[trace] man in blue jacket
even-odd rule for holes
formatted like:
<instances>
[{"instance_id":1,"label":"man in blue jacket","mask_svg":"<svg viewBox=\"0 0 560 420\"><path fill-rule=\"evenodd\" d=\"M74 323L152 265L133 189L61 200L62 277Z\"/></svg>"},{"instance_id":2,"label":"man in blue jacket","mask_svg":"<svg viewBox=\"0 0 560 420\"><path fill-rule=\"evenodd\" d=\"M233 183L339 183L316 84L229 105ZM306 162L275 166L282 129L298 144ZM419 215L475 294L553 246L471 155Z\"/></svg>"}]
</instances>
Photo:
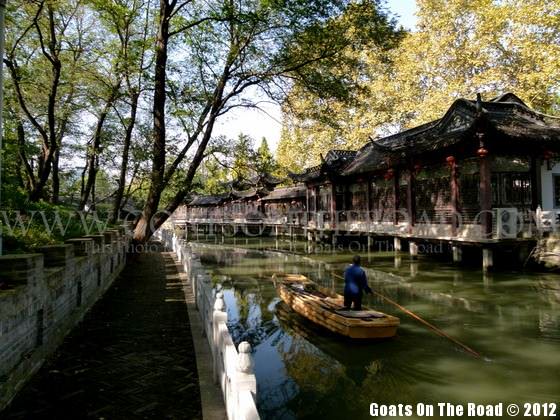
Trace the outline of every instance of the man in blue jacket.
<instances>
[{"instance_id":1,"label":"man in blue jacket","mask_svg":"<svg viewBox=\"0 0 560 420\"><path fill-rule=\"evenodd\" d=\"M372 293L371 289L368 285L365 271L360 266L361 260L359 255L355 255L353 258L353 264L346 269L344 273L345 288L344 289L344 306L346 310L350 309L352 305L354 310L361 310L361 305L363 290L367 293Z\"/></svg>"}]
</instances>

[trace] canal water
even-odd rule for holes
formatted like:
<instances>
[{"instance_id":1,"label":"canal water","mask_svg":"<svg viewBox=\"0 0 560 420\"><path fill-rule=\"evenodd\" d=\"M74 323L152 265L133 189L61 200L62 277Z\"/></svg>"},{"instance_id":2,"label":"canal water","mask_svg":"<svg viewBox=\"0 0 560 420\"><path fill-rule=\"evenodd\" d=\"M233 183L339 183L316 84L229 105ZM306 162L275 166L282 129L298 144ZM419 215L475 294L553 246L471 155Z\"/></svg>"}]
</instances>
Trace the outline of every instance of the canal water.
<instances>
[{"instance_id":1,"label":"canal water","mask_svg":"<svg viewBox=\"0 0 560 420\"><path fill-rule=\"evenodd\" d=\"M322 285L341 292L344 284L339 277L351 258L351 253L343 250L309 249L306 244L285 241L230 239L224 243L205 242L191 243L217 287L223 290L228 312L229 327L236 342L249 341L253 347L258 389L258 408L263 419L370 419L369 404L436 404L440 402L463 404L470 402L483 404L535 402L560 404L560 275L540 273L501 271L486 275L476 268L458 268L450 263L425 257L412 262L406 254L396 255L392 252L362 252L362 259L372 288L399 303L481 354L481 359L474 357L423 325L378 298L366 296L365 305L398 316L402 321L396 338L380 342L356 343L336 336L308 322L280 302L270 276L276 272L302 273Z\"/></svg>"}]
</instances>

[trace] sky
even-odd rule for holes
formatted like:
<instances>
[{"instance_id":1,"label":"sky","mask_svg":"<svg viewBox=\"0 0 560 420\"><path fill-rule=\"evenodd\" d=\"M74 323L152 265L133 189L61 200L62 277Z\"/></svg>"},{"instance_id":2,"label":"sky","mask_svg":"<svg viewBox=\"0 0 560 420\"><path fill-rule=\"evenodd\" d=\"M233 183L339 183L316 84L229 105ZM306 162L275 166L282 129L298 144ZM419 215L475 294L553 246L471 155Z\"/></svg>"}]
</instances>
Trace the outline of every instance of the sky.
<instances>
[{"instance_id":1,"label":"sky","mask_svg":"<svg viewBox=\"0 0 560 420\"><path fill-rule=\"evenodd\" d=\"M281 126L281 114L280 107L276 104L264 102L259 105L264 110L235 108L222 117L221 121L216 126L214 130L214 135L224 135L230 138L235 138L241 133L247 134L256 140L256 148L260 145L262 137L266 137L270 148L275 151L280 138ZM394 14L398 15L398 23L406 28L411 30L415 28L416 18L414 14L416 9L416 0L387 0L387 8Z\"/></svg>"}]
</instances>

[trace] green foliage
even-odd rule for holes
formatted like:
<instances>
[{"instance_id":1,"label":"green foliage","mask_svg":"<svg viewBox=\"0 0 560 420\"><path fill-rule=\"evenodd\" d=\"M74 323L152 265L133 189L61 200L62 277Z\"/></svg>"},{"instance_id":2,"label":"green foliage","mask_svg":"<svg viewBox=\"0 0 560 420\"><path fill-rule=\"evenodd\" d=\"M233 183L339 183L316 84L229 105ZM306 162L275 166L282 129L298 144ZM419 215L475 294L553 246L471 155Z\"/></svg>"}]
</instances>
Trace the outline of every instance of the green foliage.
<instances>
[{"instance_id":1,"label":"green foliage","mask_svg":"<svg viewBox=\"0 0 560 420\"><path fill-rule=\"evenodd\" d=\"M30 202L24 189L13 184L4 184L3 196L4 204L0 219L2 229L3 247L5 253L23 253L36 251L39 246L61 243L65 240L90 234L96 234L110 226L106 223L107 214L101 211L93 214L78 213L72 206L50 204L44 201Z\"/></svg>"},{"instance_id":2,"label":"green foliage","mask_svg":"<svg viewBox=\"0 0 560 420\"><path fill-rule=\"evenodd\" d=\"M164 205L176 206L193 190L221 191L224 180L246 180L260 173L278 171L265 140L256 152L252 139L240 138L227 149L214 149L212 131L218 120L232 108L257 106L253 93L256 89L272 100L281 100L295 82L302 93L321 94L333 100L355 103L361 86L350 70L361 63L350 51L360 51L372 44L383 50L392 43L394 28L384 15L377 0L211 0L203 2L160 0L48 0L7 3L7 55L10 73L6 84L7 152L11 159L7 180L34 200L49 197L56 202L58 179L53 174L60 172L60 201L69 201L81 191L85 192L81 205L85 205L94 179L96 199L109 198L117 187L114 177L121 169L127 186L123 197L148 202L144 212L148 217ZM123 138L131 139L128 165L123 165L128 147L123 147ZM126 128L133 119L133 108L138 110L138 125ZM88 170L86 188L82 188L82 170L85 166ZM161 31L169 24L168 37Z\"/></svg>"},{"instance_id":3,"label":"green foliage","mask_svg":"<svg viewBox=\"0 0 560 420\"><path fill-rule=\"evenodd\" d=\"M233 180L236 181L243 182L249 180L254 172L255 164L255 153L253 149L254 145L254 141L250 136L240 133L233 147L233 163L231 173Z\"/></svg>"},{"instance_id":4,"label":"green foliage","mask_svg":"<svg viewBox=\"0 0 560 420\"><path fill-rule=\"evenodd\" d=\"M375 39L375 31L368 37L372 42L360 48L348 48L344 51L352 65L347 67L344 60L335 62L331 72L339 72L355 82L356 87L349 98L327 97L317 92L310 92L298 82L294 85L284 105L283 130L277 157L280 164L294 170L319 163L319 154L333 148L357 149L372 137L384 135L440 118L455 99L462 97L474 99L479 91L488 99L511 90L536 109L554 114L559 113L560 57L560 2L537 0L474 1L454 0L418 0L418 29L403 36L384 38L394 41L380 45ZM353 17L347 12L343 18L351 22L348 36L365 29L359 16Z\"/></svg>"},{"instance_id":5,"label":"green foliage","mask_svg":"<svg viewBox=\"0 0 560 420\"><path fill-rule=\"evenodd\" d=\"M260 146L255 150L255 140L242 132L235 140L221 139L218 145L214 144L213 151L203 163L194 182L194 192L202 194L219 194L228 192L232 189L247 189L257 176L266 174L277 175L279 167L270 151L266 138L262 138Z\"/></svg>"},{"instance_id":6,"label":"green foliage","mask_svg":"<svg viewBox=\"0 0 560 420\"><path fill-rule=\"evenodd\" d=\"M260 145L258 149L257 149L255 165L258 173L265 174L272 174L277 171L277 165L268 145L267 137L263 137Z\"/></svg>"}]
</instances>

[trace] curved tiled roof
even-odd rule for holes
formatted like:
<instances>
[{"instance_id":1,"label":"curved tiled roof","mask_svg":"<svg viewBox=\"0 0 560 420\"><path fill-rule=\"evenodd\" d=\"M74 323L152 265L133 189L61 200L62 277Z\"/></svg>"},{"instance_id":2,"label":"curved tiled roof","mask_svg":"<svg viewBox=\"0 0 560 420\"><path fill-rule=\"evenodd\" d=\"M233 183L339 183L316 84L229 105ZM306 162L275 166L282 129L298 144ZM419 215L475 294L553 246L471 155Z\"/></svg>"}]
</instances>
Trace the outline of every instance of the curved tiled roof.
<instances>
[{"instance_id":1,"label":"curved tiled roof","mask_svg":"<svg viewBox=\"0 0 560 420\"><path fill-rule=\"evenodd\" d=\"M358 152L353 150L330 150L325 157L321 156L322 163L307 169L303 172L298 174L289 174L290 178L297 182L304 182L319 178L324 175L334 174L338 174L346 168L355 158Z\"/></svg>"},{"instance_id":2,"label":"curved tiled roof","mask_svg":"<svg viewBox=\"0 0 560 420\"><path fill-rule=\"evenodd\" d=\"M368 144L361 149L355 159L340 174L344 176L360 174L381 169L387 166L386 161L413 156L442 149L472 138L477 124L482 124L493 130L497 134L513 140L551 142L557 142L560 148L560 119L542 114L531 109L520 99L512 93L508 93L486 102L461 99L456 100L442 118L377 140L373 143ZM380 145L388 151L384 151L375 145Z\"/></svg>"},{"instance_id":3,"label":"curved tiled roof","mask_svg":"<svg viewBox=\"0 0 560 420\"><path fill-rule=\"evenodd\" d=\"M219 194L217 195L200 195L191 200L188 204L190 206L208 206L219 205L229 197L229 194Z\"/></svg>"},{"instance_id":4,"label":"curved tiled roof","mask_svg":"<svg viewBox=\"0 0 560 420\"><path fill-rule=\"evenodd\" d=\"M278 188L273 190L269 194L262 198L262 201L267 201L280 200L294 198L299 198L306 197L306 191L307 189L305 185L300 185L291 187L283 188Z\"/></svg>"}]
</instances>

